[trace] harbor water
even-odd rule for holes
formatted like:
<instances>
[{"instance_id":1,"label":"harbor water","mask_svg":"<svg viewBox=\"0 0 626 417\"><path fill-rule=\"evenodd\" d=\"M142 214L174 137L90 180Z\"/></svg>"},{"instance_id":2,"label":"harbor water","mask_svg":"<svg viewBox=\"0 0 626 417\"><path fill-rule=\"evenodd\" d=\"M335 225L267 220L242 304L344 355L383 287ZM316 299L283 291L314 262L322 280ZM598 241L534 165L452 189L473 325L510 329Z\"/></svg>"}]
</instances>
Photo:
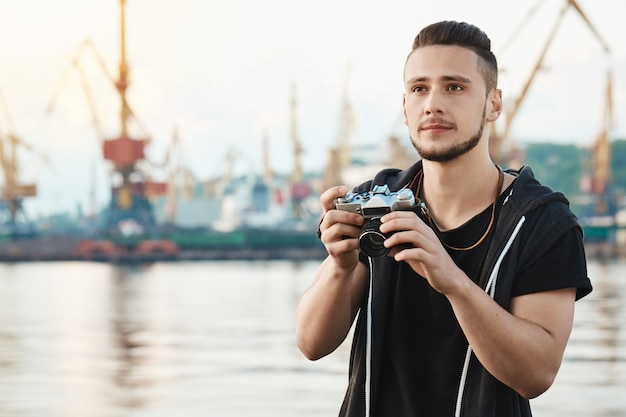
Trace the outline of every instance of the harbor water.
<instances>
[{"instance_id":1,"label":"harbor water","mask_svg":"<svg viewBox=\"0 0 626 417\"><path fill-rule=\"evenodd\" d=\"M308 286L318 262L267 261L238 262L178 262L131 266L84 262L0 263L0 417L131 417L210 416L317 417L336 416L347 381L348 340L332 355L311 363L298 352L294 340L294 311L301 293ZM589 261L589 272L595 292L577 303L575 324L560 372L552 388L531 403L535 417L607 417L626 416L626 266L625 260Z\"/></svg>"}]
</instances>

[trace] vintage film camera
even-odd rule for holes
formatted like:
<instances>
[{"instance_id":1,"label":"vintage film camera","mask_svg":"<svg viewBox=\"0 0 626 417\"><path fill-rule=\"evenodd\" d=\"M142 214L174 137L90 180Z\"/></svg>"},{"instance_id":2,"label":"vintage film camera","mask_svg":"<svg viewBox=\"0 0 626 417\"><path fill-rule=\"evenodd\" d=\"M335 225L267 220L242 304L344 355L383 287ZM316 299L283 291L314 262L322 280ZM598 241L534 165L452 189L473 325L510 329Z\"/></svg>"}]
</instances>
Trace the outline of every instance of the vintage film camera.
<instances>
[{"instance_id":1,"label":"vintage film camera","mask_svg":"<svg viewBox=\"0 0 626 417\"><path fill-rule=\"evenodd\" d=\"M415 198L413 193L410 189L406 188L401 189L396 192L390 192L388 185L375 185L372 191L368 191L356 193L349 193L343 197L339 197L336 201L336 209L357 213L363 216L366 220L363 226L359 241L361 250L367 255L371 257L381 257L386 255L390 251L383 244L389 235L381 233L379 229L380 223L380 217L392 211L409 210L415 206Z\"/></svg>"}]
</instances>

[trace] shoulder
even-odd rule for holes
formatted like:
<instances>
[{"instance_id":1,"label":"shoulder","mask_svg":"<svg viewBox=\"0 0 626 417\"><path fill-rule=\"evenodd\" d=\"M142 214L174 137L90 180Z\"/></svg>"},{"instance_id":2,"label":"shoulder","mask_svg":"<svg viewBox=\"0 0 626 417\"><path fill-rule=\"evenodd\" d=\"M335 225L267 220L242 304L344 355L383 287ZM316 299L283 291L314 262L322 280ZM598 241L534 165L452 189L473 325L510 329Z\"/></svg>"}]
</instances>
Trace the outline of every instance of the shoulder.
<instances>
[{"instance_id":1,"label":"shoulder","mask_svg":"<svg viewBox=\"0 0 626 417\"><path fill-rule=\"evenodd\" d=\"M573 225L577 224L576 217L570 208L568 199L562 192L556 191L548 186L541 183L535 176L530 166L524 166L518 170L509 170L516 178L512 185L509 196L511 204L516 206L519 211L531 222L541 222L543 227L549 227L550 224L557 224L567 219Z\"/></svg>"},{"instance_id":2,"label":"shoulder","mask_svg":"<svg viewBox=\"0 0 626 417\"><path fill-rule=\"evenodd\" d=\"M506 172L516 177L512 185L510 192L510 201L519 208L523 213L527 213L539 207L547 205L549 203L558 203L555 205L569 207L569 201L563 193L554 190L548 186L543 184L536 178L532 169L530 166L525 165L518 170L506 170Z\"/></svg>"},{"instance_id":3,"label":"shoulder","mask_svg":"<svg viewBox=\"0 0 626 417\"><path fill-rule=\"evenodd\" d=\"M521 250L521 259L528 261L535 259L543 254L569 231L575 228L576 232L567 235L577 239L581 239L582 229L575 214L571 211L568 200L564 194L540 183L535 177L530 167L525 166L518 170L507 170L517 177L505 195L501 215L504 224L508 224L511 228L523 219L523 225L516 240Z\"/></svg>"}]
</instances>

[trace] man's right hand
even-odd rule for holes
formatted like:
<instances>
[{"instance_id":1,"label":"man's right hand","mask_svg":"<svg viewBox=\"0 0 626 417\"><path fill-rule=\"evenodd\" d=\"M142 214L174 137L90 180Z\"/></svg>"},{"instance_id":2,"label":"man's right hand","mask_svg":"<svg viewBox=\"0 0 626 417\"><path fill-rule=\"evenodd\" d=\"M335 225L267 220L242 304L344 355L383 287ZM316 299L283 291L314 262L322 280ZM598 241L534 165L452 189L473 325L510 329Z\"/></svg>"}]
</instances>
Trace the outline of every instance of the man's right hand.
<instances>
[{"instance_id":1,"label":"man's right hand","mask_svg":"<svg viewBox=\"0 0 626 417\"><path fill-rule=\"evenodd\" d=\"M358 239L364 220L361 215L354 213L336 209L336 202L337 198L345 196L348 191L348 187L344 186L336 186L328 189L321 195L320 199L324 213L323 219L320 224L321 240L325 247L328 253L333 259L337 267L345 269L354 269L358 263L359 243Z\"/></svg>"}]
</instances>

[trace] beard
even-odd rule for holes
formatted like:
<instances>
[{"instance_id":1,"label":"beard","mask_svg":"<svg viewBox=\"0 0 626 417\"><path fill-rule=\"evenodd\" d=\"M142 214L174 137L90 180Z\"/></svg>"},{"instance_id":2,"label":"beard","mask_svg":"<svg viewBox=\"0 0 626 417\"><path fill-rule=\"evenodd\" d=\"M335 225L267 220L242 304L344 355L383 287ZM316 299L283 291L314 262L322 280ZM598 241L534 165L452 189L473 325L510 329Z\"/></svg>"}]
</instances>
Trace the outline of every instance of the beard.
<instances>
[{"instance_id":1,"label":"beard","mask_svg":"<svg viewBox=\"0 0 626 417\"><path fill-rule=\"evenodd\" d=\"M417 141L413 140L413 145L422 159L423 159L435 162L450 162L467 153L477 146L483 134L485 125L486 108L484 107L481 124L477 132L465 141L455 143L446 149L432 150L427 149L421 146Z\"/></svg>"}]
</instances>

